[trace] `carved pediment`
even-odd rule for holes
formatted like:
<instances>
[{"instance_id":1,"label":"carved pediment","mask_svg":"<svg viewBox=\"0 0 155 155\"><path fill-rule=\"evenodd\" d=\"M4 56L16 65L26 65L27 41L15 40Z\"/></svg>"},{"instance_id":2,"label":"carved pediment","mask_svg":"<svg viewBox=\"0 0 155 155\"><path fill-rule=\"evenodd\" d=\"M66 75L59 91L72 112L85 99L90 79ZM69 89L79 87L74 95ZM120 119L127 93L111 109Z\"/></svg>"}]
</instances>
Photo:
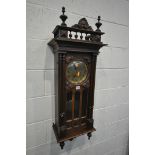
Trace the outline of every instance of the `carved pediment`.
<instances>
[{"instance_id":1,"label":"carved pediment","mask_svg":"<svg viewBox=\"0 0 155 155\"><path fill-rule=\"evenodd\" d=\"M79 20L78 24L73 25L72 28L84 29L85 30L93 31L92 27L90 26L89 25L86 19L87 18L83 18Z\"/></svg>"}]
</instances>

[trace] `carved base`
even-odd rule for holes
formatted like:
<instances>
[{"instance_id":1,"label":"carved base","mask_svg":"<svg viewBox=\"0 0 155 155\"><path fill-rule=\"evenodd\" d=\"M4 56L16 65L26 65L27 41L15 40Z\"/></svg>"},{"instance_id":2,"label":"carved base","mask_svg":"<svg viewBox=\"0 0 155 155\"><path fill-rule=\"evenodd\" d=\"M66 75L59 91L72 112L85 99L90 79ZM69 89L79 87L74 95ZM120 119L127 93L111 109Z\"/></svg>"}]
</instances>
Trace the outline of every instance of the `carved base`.
<instances>
[{"instance_id":1,"label":"carved base","mask_svg":"<svg viewBox=\"0 0 155 155\"><path fill-rule=\"evenodd\" d=\"M54 131L57 141L60 145L61 149L63 149L65 144L65 141L70 140L71 141L75 138L82 135L87 134L89 140L92 135L92 131L93 132L97 130L93 127L94 128L87 128L89 129L83 128L84 129L80 128L80 130L71 131L66 135L62 136L62 134L60 138L60 135L58 133L58 129L56 125L57 124L53 124L53 127Z\"/></svg>"}]
</instances>

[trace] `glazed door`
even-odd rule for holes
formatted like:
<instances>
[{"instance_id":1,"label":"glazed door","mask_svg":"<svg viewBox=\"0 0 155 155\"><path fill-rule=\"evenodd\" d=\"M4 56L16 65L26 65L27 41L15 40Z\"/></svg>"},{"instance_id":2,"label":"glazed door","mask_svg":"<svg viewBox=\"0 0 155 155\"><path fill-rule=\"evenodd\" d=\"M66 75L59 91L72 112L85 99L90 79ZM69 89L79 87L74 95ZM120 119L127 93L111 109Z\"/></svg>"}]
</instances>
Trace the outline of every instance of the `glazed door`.
<instances>
[{"instance_id":1,"label":"glazed door","mask_svg":"<svg viewBox=\"0 0 155 155\"><path fill-rule=\"evenodd\" d=\"M66 105L66 122L67 130L78 128L82 126L84 127L86 124L87 113L88 103L88 91L89 89L82 86L75 86L72 90L68 90L67 92Z\"/></svg>"},{"instance_id":2,"label":"glazed door","mask_svg":"<svg viewBox=\"0 0 155 155\"><path fill-rule=\"evenodd\" d=\"M66 103L65 108L66 106L65 113L66 114L65 125L67 126L67 130L76 129L86 126L86 122L88 114L88 99L90 88L90 71L91 65L90 61L91 59L90 55L86 54L68 54L66 58L66 70L65 68L66 76Z\"/></svg>"}]
</instances>

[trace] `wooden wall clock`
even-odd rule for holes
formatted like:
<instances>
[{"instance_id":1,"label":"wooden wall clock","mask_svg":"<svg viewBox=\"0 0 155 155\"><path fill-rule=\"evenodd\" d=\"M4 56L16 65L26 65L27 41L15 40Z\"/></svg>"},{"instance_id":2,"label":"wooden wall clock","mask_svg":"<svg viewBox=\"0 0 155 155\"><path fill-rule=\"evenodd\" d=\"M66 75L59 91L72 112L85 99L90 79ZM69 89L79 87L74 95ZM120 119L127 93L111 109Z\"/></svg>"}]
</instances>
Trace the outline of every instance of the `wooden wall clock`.
<instances>
[{"instance_id":1,"label":"wooden wall clock","mask_svg":"<svg viewBox=\"0 0 155 155\"><path fill-rule=\"evenodd\" d=\"M53 48L55 59L55 90L56 94L55 101L55 123L53 126L54 131L58 144L59 142L62 150L66 140L72 140L76 137L87 133L89 140L92 132L96 130L93 126L93 122L94 92L95 82L96 62L97 56L101 47L106 45L101 42L101 37L104 33L99 29L102 24L100 21L100 16L98 16L98 21L96 24L97 29L94 31L85 18L80 19L78 23L68 28L65 22L68 17L64 14L66 9L62 6L62 13L63 13L60 17L62 21L62 25L57 25L53 32L54 38L47 44Z\"/></svg>"}]
</instances>

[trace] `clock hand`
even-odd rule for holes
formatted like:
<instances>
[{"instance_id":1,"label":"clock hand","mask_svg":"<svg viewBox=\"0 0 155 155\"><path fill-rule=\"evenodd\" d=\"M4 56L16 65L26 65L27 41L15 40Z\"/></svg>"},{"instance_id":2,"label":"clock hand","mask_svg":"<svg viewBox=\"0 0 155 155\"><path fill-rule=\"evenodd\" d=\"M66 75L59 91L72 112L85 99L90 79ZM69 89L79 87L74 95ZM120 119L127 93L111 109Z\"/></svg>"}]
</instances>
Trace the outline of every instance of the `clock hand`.
<instances>
[{"instance_id":1,"label":"clock hand","mask_svg":"<svg viewBox=\"0 0 155 155\"><path fill-rule=\"evenodd\" d=\"M80 73L77 69L76 65L74 63L74 68L76 72L74 75L74 79L77 75L79 78Z\"/></svg>"},{"instance_id":2,"label":"clock hand","mask_svg":"<svg viewBox=\"0 0 155 155\"><path fill-rule=\"evenodd\" d=\"M74 65L75 72L74 77L76 77L78 70L77 72L77 68L75 64Z\"/></svg>"},{"instance_id":3,"label":"clock hand","mask_svg":"<svg viewBox=\"0 0 155 155\"><path fill-rule=\"evenodd\" d=\"M73 77L75 78L76 77L76 73L74 73Z\"/></svg>"},{"instance_id":4,"label":"clock hand","mask_svg":"<svg viewBox=\"0 0 155 155\"><path fill-rule=\"evenodd\" d=\"M77 68L74 63L74 68L77 73Z\"/></svg>"}]
</instances>

